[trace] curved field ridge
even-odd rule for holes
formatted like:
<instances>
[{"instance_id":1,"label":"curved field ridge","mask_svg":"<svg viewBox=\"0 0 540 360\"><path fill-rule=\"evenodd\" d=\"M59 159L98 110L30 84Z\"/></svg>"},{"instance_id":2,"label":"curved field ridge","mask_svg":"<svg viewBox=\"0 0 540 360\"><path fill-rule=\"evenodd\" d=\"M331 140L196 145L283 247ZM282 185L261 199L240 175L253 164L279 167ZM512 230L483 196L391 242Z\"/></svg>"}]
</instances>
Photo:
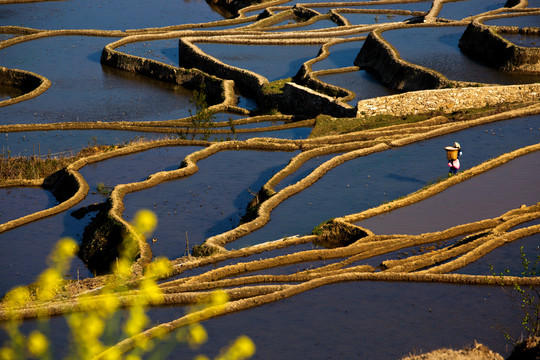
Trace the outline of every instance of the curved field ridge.
<instances>
[{"instance_id":1,"label":"curved field ridge","mask_svg":"<svg viewBox=\"0 0 540 360\"><path fill-rule=\"evenodd\" d=\"M14 69L9 69L4 67L0 67L0 85L19 89L23 94L13 98L7 99L9 100L0 101L0 107L12 105L35 97L40 95L48 89L51 85L50 80L38 74L26 71Z\"/></svg>"}]
</instances>

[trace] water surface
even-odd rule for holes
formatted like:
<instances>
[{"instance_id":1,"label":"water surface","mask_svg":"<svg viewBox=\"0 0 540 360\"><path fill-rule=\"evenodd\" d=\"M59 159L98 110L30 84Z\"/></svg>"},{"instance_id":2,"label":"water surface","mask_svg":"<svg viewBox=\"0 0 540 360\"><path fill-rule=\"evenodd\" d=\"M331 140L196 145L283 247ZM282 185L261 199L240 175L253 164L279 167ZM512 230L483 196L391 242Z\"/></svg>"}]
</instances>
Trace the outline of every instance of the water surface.
<instances>
[{"instance_id":1,"label":"water surface","mask_svg":"<svg viewBox=\"0 0 540 360\"><path fill-rule=\"evenodd\" d=\"M507 85L525 83L532 83L540 81L540 75L524 75L501 72L483 65L468 57L461 52L458 46L459 41L466 27L437 27L435 28L415 28L386 31L381 36L397 49L403 59L414 64L420 65L439 72L451 80Z\"/></svg>"}]
</instances>

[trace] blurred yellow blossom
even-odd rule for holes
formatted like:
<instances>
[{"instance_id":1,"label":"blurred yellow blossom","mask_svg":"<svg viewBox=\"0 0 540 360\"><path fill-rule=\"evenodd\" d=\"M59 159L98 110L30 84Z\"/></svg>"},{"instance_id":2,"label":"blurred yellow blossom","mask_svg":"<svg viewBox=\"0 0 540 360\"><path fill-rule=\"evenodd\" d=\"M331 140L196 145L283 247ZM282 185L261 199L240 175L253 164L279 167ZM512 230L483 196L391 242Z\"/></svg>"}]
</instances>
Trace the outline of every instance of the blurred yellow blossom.
<instances>
[{"instance_id":1,"label":"blurred yellow blossom","mask_svg":"<svg viewBox=\"0 0 540 360\"><path fill-rule=\"evenodd\" d=\"M194 357L193 360L210 360L207 356L203 355L198 355Z\"/></svg>"},{"instance_id":2,"label":"blurred yellow blossom","mask_svg":"<svg viewBox=\"0 0 540 360\"><path fill-rule=\"evenodd\" d=\"M38 280L38 284L39 288L38 297L41 300L51 300L56 294L58 288L62 281L62 277L59 271L53 268L49 268L39 275Z\"/></svg>"},{"instance_id":3,"label":"blurred yellow blossom","mask_svg":"<svg viewBox=\"0 0 540 360\"><path fill-rule=\"evenodd\" d=\"M164 298L161 289L159 288L154 280L149 278L144 278L141 283L139 297L140 295L139 301L145 304L154 304L154 305L162 303Z\"/></svg>"},{"instance_id":4,"label":"blurred yellow blossom","mask_svg":"<svg viewBox=\"0 0 540 360\"><path fill-rule=\"evenodd\" d=\"M118 348L112 347L113 348L109 348L102 356L102 359L105 360L121 360L122 358L122 354L120 350Z\"/></svg>"},{"instance_id":5,"label":"blurred yellow blossom","mask_svg":"<svg viewBox=\"0 0 540 360\"><path fill-rule=\"evenodd\" d=\"M243 335L238 337L234 343L221 355L217 357L217 360L240 360L247 359L254 355L256 350L255 344L253 342L248 336Z\"/></svg>"},{"instance_id":6,"label":"blurred yellow blossom","mask_svg":"<svg viewBox=\"0 0 540 360\"><path fill-rule=\"evenodd\" d=\"M25 287L18 287L11 290L7 293L5 297L5 301L6 307L13 308L21 307L25 305L30 299L30 295L28 289Z\"/></svg>"},{"instance_id":7,"label":"blurred yellow blossom","mask_svg":"<svg viewBox=\"0 0 540 360\"><path fill-rule=\"evenodd\" d=\"M142 306L135 306L130 309L130 316L124 326L124 332L129 336L133 336L141 332L148 322L149 320Z\"/></svg>"},{"instance_id":8,"label":"blurred yellow blossom","mask_svg":"<svg viewBox=\"0 0 540 360\"><path fill-rule=\"evenodd\" d=\"M48 340L45 335L38 331L34 330L29 334L28 339L27 345L29 351L33 356L38 357L42 356L47 350L49 345Z\"/></svg>"},{"instance_id":9,"label":"blurred yellow blossom","mask_svg":"<svg viewBox=\"0 0 540 360\"><path fill-rule=\"evenodd\" d=\"M146 275L150 276L159 277L163 277L169 275L172 271L172 265L168 259L164 257L159 257L149 264L146 270Z\"/></svg>"},{"instance_id":10,"label":"blurred yellow blossom","mask_svg":"<svg viewBox=\"0 0 540 360\"><path fill-rule=\"evenodd\" d=\"M64 271L66 270L70 260L74 257L78 250L78 246L76 242L71 238L67 237L63 238L57 242L52 254L51 257L52 266L56 268L59 271Z\"/></svg>"},{"instance_id":11,"label":"blurred yellow blossom","mask_svg":"<svg viewBox=\"0 0 540 360\"><path fill-rule=\"evenodd\" d=\"M107 291L103 293L103 294L96 303L99 305L97 309L99 315L103 317L107 317L113 314L118 309L120 305L120 301L117 295L111 292Z\"/></svg>"},{"instance_id":12,"label":"blurred yellow blossom","mask_svg":"<svg viewBox=\"0 0 540 360\"><path fill-rule=\"evenodd\" d=\"M131 273L131 264L129 260L123 257L117 260L113 269L114 274L121 278L127 278Z\"/></svg>"},{"instance_id":13,"label":"blurred yellow blossom","mask_svg":"<svg viewBox=\"0 0 540 360\"><path fill-rule=\"evenodd\" d=\"M133 354L128 354L125 358L125 360L141 360L141 357Z\"/></svg>"},{"instance_id":14,"label":"blurred yellow blossom","mask_svg":"<svg viewBox=\"0 0 540 360\"><path fill-rule=\"evenodd\" d=\"M3 360L9 360L16 359L16 355L14 350L10 347L3 347L1 348L0 349L0 359Z\"/></svg>"},{"instance_id":15,"label":"blurred yellow blossom","mask_svg":"<svg viewBox=\"0 0 540 360\"><path fill-rule=\"evenodd\" d=\"M223 290L217 290L211 293L211 302L210 306L217 306L226 304L229 300L229 295Z\"/></svg>"},{"instance_id":16,"label":"blurred yellow blossom","mask_svg":"<svg viewBox=\"0 0 540 360\"><path fill-rule=\"evenodd\" d=\"M135 216L133 223L134 226L137 231L145 236L150 235L154 230L157 225L157 217L155 213L150 210L144 209L138 211Z\"/></svg>"},{"instance_id":17,"label":"blurred yellow blossom","mask_svg":"<svg viewBox=\"0 0 540 360\"><path fill-rule=\"evenodd\" d=\"M100 317L95 314L88 314L84 320L84 332L86 337L90 339L98 339L102 334L105 328L105 323Z\"/></svg>"},{"instance_id":18,"label":"blurred yellow blossom","mask_svg":"<svg viewBox=\"0 0 540 360\"><path fill-rule=\"evenodd\" d=\"M204 327L198 323L194 324L190 324L189 329L188 338L187 336L188 343L191 348L196 348L207 341L208 337L207 333Z\"/></svg>"}]
</instances>

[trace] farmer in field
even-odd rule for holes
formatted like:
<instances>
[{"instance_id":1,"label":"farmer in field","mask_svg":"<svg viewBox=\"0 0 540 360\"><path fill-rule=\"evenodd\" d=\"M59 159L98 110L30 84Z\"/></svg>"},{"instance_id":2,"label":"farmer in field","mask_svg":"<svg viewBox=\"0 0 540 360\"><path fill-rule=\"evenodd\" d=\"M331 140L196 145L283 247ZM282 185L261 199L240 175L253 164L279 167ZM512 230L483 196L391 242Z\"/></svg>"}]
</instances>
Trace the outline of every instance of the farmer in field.
<instances>
[{"instance_id":1,"label":"farmer in field","mask_svg":"<svg viewBox=\"0 0 540 360\"><path fill-rule=\"evenodd\" d=\"M447 151L447 155L448 165L450 167L448 175L449 176L455 175L460 167L460 163L459 158L462 154L461 148L459 143L455 141L454 146L449 146L444 149Z\"/></svg>"}]
</instances>

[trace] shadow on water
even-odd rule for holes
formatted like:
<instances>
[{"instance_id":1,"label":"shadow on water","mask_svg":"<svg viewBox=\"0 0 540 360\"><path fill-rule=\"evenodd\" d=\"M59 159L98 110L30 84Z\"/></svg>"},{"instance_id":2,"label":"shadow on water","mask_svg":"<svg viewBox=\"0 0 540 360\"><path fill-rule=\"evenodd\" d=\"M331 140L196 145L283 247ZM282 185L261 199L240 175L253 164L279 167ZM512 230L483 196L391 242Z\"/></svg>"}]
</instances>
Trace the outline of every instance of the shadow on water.
<instances>
[{"instance_id":1,"label":"shadow on water","mask_svg":"<svg viewBox=\"0 0 540 360\"><path fill-rule=\"evenodd\" d=\"M217 222L216 224L208 229L204 235L207 238L230 230L239 225L238 221L246 212L247 206L253 198L254 196L271 177L283 168L284 164L280 164L265 170L261 172L259 178L254 181L247 187L247 191L241 191L233 202L234 206L237 210L237 211L226 215L227 218ZM230 219L236 219L233 221Z\"/></svg>"},{"instance_id":2,"label":"shadow on water","mask_svg":"<svg viewBox=\"0 0 540 360\"><path fill-rule=\"evenodd\" d=\"M385 177L390 179L405 182L411 182L415 183L426 184L426 181L423 181L416 178L412 177L403 176L398 174L392 174L394 173L385 175Z\"/></svg>"},{"instance_id":3,"label":"shadow on water","mask_svg":"<svg viewBox=\"0 0 540 360\"><path fill-rule=\"evenodd\" d=\"M503 72L487 67L463 54L458 47L459 40L466 27L438 27L436 28L416 28L386 31L381 36L397 49L403 59L414 64L420 65L439 72L451 80L467 81L491 84L500 84L507 85L512 84L533 83L539 81L540 75L512 74Z\"/></svg>"}]
</instances>

